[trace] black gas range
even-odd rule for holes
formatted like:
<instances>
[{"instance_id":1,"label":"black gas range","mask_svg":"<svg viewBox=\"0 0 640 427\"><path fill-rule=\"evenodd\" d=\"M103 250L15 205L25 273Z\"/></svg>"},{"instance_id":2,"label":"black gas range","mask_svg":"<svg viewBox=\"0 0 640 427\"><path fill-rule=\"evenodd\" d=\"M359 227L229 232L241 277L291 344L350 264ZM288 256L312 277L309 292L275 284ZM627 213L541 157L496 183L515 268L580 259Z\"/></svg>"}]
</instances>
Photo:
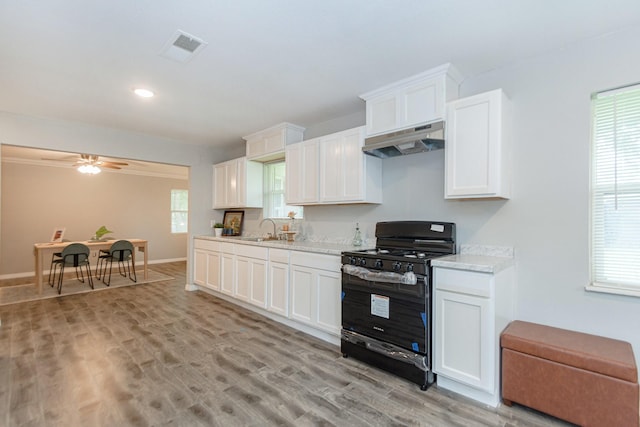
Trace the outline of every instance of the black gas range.
<instances>
[{"instance_id":1,"label":"black gas range","mask_svg":"<svg viewBox=\"0 0 640 427\"><path fill-rule=\"evenodd\" d=\"M424 390L435 381L431 368L432 350L431 302L432 298L431 259L455 253L455 223L424 221L393 221L376 223L376 249L342 252L342 318L341 351L345 357L352 357L393 373L416 383Z\"/></svg>"}]
</instances>

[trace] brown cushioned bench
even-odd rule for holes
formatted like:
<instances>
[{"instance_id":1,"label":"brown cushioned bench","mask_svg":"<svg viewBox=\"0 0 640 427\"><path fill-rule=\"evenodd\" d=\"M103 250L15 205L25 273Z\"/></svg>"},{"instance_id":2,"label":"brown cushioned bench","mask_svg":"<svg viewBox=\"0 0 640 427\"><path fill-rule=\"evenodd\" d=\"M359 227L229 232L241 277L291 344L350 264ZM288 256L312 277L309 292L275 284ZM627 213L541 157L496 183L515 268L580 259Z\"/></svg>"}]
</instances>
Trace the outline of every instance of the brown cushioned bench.
<instances>
[{"instance_id":1,"label":"brown cushioned bench","mask_svg":"<svg viewBox=\"0 0 640 427\"><path fill-rule=\"evenodd\" d=\"M509 406L515 402L582 426L639 426L639 389L636 363L631 345L623 341L587 334L521 321L512 321L501 335L502 361L502 393L503 403Z\"/></svg>"}]
</instances>

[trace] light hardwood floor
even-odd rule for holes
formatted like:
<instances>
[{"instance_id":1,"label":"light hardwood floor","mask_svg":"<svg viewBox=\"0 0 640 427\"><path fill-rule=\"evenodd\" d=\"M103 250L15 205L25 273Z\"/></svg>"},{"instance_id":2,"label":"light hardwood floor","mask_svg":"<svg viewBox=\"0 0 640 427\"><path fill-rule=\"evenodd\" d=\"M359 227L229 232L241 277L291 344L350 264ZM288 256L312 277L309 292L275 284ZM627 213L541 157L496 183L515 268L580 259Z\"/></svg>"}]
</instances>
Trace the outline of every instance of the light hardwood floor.
<instances>
[{"instance_id":1,"label":"light hardwood floor","mask_svg":"<svg viewBox=\"0 0 640 427\"><path fill-rule=\"evenodd\" d=\"M4 306L0 306L0 426L312 426L559 426L568 424L520 406L490 409L433 387L423 393L417 386L354 360L342 358L338 348L205 293L185 291L185 266L183 262L153 266L159 271L176 279L168 281Z\"/></svg>"}]
</instances>

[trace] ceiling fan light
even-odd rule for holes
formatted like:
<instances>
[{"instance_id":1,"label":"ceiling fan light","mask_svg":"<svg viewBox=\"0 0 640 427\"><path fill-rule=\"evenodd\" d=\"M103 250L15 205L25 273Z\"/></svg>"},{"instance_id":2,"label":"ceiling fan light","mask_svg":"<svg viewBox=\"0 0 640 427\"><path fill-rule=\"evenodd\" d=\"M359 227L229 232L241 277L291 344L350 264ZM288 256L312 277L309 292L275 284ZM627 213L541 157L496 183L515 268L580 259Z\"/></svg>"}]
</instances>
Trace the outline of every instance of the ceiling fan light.
<instances>
[{"instance_id":1,"label":"ceiling fan light","mask_svg":"<svg viewBox=\"0 0 640 427\"><path fill-rule=\"evenodd\" d=\"M99 173L102 171L101 170L98 166L88 164L77 166L77 170L81 173L86 174L90 174L94 175Z\"/></svg>"},{"instance_id":2,"label":"ceiling fan light","mask_svg":"<svg viewBox=\"0 0 640 427\"><path fill-rule=\"evenodd\" d=\"M134 88L134 93L139 96L143 98L150 98L154 96L155 95L153 91L147 89L141 88L136 88L135 90Z\"/></svg>"}]
</instances>

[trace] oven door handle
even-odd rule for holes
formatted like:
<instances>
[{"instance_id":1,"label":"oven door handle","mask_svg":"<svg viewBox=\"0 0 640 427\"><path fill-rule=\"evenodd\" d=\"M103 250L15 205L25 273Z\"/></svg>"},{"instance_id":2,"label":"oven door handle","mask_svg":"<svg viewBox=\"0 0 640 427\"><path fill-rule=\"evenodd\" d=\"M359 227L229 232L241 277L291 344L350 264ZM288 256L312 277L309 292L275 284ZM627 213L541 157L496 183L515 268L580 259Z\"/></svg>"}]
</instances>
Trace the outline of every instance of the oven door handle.
<instances>
[{"instance_id":1,"label":"oven door handle","mask_svg":"<svg viewBox=\"0 0 640 427\"><path fill-rule=\"evenodd\" d=\"M362 267L344 264L342 267L342 271L347 274L358 277L364 280L375 282L398 283L408 285L417 285L417 276L412 272L407 272L402 274L391 272L384 272L372 271Z\"/></svg>"}]
</instances>

